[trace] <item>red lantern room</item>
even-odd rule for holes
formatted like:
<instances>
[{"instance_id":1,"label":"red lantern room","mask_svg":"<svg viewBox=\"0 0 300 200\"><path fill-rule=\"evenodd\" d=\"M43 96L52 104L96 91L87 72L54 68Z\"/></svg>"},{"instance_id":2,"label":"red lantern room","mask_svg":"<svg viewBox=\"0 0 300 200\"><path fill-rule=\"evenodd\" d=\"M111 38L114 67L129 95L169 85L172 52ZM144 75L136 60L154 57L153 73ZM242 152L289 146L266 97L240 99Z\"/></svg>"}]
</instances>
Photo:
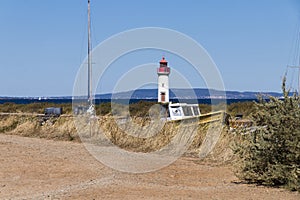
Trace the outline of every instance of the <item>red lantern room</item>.
<instances>
[{"instance_id":1,"label":"red lantern room","mask_svg":"<svg viewBox=\"0 0 300 200\"><path fill-rule=\"evenodd\" d=\"M165 59L165 57L162 57L161 61L160 62L160 66L157 70L158 75L159 74L163 74L168 75L170 74L170 68L168 67L168 63Z\"/></svg>"}]
</instances>

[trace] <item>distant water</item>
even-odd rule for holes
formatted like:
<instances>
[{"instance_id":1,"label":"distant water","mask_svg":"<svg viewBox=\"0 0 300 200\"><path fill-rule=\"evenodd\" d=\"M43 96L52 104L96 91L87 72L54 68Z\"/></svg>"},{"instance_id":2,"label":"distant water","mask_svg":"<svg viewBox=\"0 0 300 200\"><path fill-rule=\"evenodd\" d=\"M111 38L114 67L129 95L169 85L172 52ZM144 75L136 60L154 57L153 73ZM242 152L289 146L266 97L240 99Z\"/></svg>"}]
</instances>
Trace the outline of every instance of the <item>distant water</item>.
<instances>
[{"instance_id":1,"label":"distant water","mask_svg":"<svg viewBox=\"0 0 300 200\"><path fill-rule=\"evenodd\" d=\"M11 98L6 98L4 99L0 99L0 104L9 103L21 104L42 103L54 103L59 104L68 103L72 103L72 99L63 98L61 99L45 99L37 100L39 99ZM179 102L183 103L191 103L206 104L210 105L212 104L211 99L199 99L195 100L191 99L184 99L182 100L174 99L169 100L175 103ZM140 101L157 102L157 99L115 99L117 100L112 100L112 103L113 102L121 104L128 104L136 103ZM257 101L257 99L229 99L225 100L228 104L239 102L249 102ZM95 104L105 103L107 102L111 102L111 101L110 99L95 99ZM223 103L224 99L213 99L213 104Z\"/></svg>"}]
</instances>

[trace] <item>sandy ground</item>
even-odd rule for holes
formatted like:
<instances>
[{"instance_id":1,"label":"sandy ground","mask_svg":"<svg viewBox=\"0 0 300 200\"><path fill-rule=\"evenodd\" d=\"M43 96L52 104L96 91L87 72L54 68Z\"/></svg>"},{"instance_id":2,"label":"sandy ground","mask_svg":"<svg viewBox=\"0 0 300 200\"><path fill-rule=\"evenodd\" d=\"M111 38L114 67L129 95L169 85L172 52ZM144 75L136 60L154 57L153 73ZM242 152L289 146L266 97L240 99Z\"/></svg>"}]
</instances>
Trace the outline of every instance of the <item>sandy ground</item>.
<instances>
[{"instance_id":1,"label":"sandy ground","mask_svg":"<svg viewBox=\"0 0 300 200\"><path fill-rule=\"evenodd\" d=\"M229 166L216 165L211 163L200 163L197 158L187 157L182 157L172 164L160 170L153 172L141 174L134 174L119 172L109 168L94 159L87 151L82 144L73 142L56 141L5 135L0 134L0 199L273 199L300 199L299 193L291 192L281 189L250 185L240 183L231 170Z\"/></svg>"}]
</instances>

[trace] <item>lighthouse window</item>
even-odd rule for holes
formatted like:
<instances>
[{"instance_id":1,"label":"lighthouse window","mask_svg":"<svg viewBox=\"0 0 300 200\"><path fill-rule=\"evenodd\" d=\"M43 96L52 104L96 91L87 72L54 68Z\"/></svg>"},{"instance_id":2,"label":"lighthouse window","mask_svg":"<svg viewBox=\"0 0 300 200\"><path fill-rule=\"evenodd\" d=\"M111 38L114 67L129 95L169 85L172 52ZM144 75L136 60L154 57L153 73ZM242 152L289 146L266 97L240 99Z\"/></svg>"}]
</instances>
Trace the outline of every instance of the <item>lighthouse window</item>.
<instances>
[{"instance_id":1,"label":"lighthouse window","mask_svg":"<svg viewBox=\"0 0 300 200\"><path fill-rule=\"evenodd\" d=\"M164 83L162 83L162 87L164 87Z\"/></svg>"},{"instance_id":2,"label":"lighthouse window","mask_svg":"<svg viewBox=\"0 0 300 200\"><path fill-rule=\"evenodd\" d=\"M182 106L183 112L185 116L193 116L193 113L191 109L193 108L190 106Z\"/></svg>"},{"instance_id":3,"label":"lighthouse window","mask_svg":"<svg viewBox=\"0 0 300 200\"><path fill-rule=\"evenodd\" d=\"M195 115L199 115L200 114L199 111L199 107L197 106L193 106L193 110Z\"/></svg>"}]
</instances>

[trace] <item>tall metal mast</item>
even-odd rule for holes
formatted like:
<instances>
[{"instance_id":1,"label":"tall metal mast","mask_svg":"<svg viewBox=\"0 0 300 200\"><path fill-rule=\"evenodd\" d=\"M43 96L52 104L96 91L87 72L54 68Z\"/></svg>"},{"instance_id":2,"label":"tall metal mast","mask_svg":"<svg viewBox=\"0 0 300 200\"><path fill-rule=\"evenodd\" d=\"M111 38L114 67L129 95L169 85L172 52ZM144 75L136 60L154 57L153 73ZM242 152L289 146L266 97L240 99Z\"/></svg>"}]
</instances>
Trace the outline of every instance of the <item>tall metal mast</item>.
<instances>
[{"instance_id":1,"label":"tall metal mast","mask_svg":"<svg viewBox=\"0 0 300 200\"><path fill-rule=\"evenodd\" d=\"M300 65L291 66L289 65L286 67L290 68L294 68L298 69L298 90L297 93L298 91L298 96L300 96Z\"/></svg>"},{"instance_id":2,"label":"tall metal mast","mask_svg":"<svg viewBox=\"0 0 300 200\"><path fill-rule=\"evenodd\" d=\"M91 25L90 8L90 0L88 0L88 98L89 106L91 107L93 105L92 88L92 57L91 53L92 48L91 43Z\"/></svg>"},{"instance_id":3,"label":"tall metal mast","mask_svg":"<svg viewBox=\"0 0 300 200\"><path fill-rule=\"evenodd\" d=\"M299 28L296 39L295 44L295 56L294 54L293 59L292 61L294 65L288 65L287 68L294 68L298 70L298 96L300 96L300 26Z\"/></svg>"}]
</instances>

